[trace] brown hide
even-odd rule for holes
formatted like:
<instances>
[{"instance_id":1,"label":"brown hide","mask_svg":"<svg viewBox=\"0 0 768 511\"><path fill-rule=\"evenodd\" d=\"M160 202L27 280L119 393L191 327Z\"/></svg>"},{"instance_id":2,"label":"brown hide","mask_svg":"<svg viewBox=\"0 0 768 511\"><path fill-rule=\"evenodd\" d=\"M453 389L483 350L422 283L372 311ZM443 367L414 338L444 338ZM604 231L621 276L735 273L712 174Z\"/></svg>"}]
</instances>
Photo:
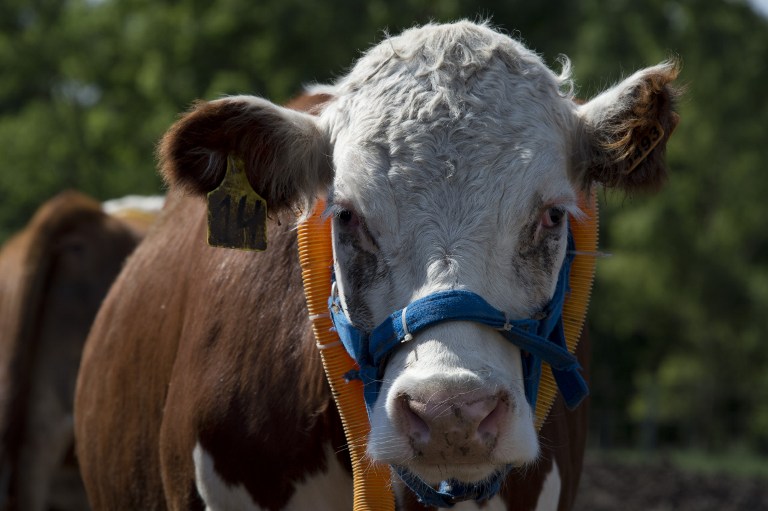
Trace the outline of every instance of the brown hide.
<instances>
[{"instance_id":1,"label":"brown hide","mask_svg":"<svg viewBox=\"0 0 768 511\"><path fill-rule=\"evenodd\" d=\"M73 455L72 413L75 381L83 343L100 304L128 254L133 250L140 236L141 224L130 227L103 213L99 203L77 192L64 192L42 206L24 230L9 240L0 253L0 480L2 484L0 508L9 510L80 509L88 506Z\"/></svg>"},{"instance_id":2,"label":"brown hide","mask_svg":"<svg viewBox=\"0 0 768 511\"><path fill-rule=\"evenodd\" d=\"M214 457L216 470L227 483L243 485L262 508L278 509L290 499L295 481L326 467L323 445L329 442L344 458L343 433L323 373L308 322L302 290L294 228L290 218L268 224L269 249L262 254L207 247L204 202L197 198L172 196L156 227L134 254L114 286L98 316L84 352L76 400L76 433L84 480L95 509L204 509L196 488L192 453L197 441ZM554 449L565 478L562 509L568 509L575 493L583 448L586 411L566 412L560 403L542 434L545 453ZM522 473L514 473L505 486L505 499L535 501L549 464L545 462Z\"/></svg>"},{"instance_id":3,"label":"brown hide","mask_svg":"<svg viewBox=\"0 0 768 511\"><path fill-rule=\"evenodd\" d=\"M343 434L316 354L303 299L295 236L289 222L268 226L269 251L257 253L211 248L206 245L205 207L200 199L172 197L156 228L134 254L100 311L84 352L76 402L78 450L89 495L95 509L203 509L194 484L193 450L197 441L217 459L216 469L226 481L244 485L263 507L275 508L286 502L292 493L292 483L301 476L324 468L323 440L332 440L337 449L343 445Z\"/></svg>"}]
</instances>

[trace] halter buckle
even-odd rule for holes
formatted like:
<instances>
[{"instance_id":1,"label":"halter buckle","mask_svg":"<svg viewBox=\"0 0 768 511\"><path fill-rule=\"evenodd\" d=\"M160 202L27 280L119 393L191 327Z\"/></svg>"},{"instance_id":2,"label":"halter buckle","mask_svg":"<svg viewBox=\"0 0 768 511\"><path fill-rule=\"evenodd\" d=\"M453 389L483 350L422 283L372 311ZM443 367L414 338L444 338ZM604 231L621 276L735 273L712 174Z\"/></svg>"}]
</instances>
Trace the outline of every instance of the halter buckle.
<instances>
[{"instance_id":1,"label":"halter buckle","mask_svg":"<svg viewBox=\"0 0 768 511\"><path fill-rule=\"evenodd\" d=\"M409 341L413 340L413 335L409 332L407 324L406 316L407 306L402 309L401 317L402 327L405 335L401 341L401 343L409 342Z\"/></svg>"}]
</instances>

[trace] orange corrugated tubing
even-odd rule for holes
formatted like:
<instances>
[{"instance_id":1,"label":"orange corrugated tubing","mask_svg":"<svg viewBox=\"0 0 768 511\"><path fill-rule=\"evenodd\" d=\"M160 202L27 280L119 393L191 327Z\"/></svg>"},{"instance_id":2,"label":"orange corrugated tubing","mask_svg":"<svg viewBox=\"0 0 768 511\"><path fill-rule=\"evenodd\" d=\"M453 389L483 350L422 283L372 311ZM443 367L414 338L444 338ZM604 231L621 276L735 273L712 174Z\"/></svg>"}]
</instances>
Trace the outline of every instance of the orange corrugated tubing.
<instances>
[{"instance_id":1,"label":"orange corrugated tubing","mask_svg":"<svg viewBox=\"0 0 768 511\"><path fill-rule=\"evenodd\" d=\"M331 293L331 272L333 261L330 221L320 218L325 205L319 200L312 215L298 226L299 255L308 310L328 381L342 421L350 454L353 471L354 497L354 511L394 511L394 498L391 487L389 466L374 462L366 456L366 447L370 426L364 401L362 381L356 380L348 382L343 378L347 372L356 368L356 364L346 351L332 327L332 323L328 313L328 299Z\"/></svg>"},{"instance_id":2,"label":"orange corrugated tubing","mask_svg":"<svg viewBox=\"0 0 768 511\"><path fill-rule=\"evenodd\" d=\"M563 307L563 323L567 347L570 353L575 353L579 342L588 309L595 272L596 258L598 243L599 217L596 193L593 188L592 194L579 196L579 207L585 215L582 219L570 218L570 224L577 254L572 262L569 281L570 289ZM554 403L558 390L551 369L547 363L543 363L535 412L535 423L537 431L541 429Z\"/></svg>"}]
</instances>

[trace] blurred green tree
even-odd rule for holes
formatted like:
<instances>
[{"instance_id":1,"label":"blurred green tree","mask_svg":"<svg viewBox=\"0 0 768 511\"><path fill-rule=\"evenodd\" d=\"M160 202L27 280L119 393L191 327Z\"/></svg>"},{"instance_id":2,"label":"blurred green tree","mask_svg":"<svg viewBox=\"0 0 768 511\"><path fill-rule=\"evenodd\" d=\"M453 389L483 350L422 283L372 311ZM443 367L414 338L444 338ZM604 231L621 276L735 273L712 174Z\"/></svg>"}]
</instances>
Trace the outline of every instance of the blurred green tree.
<instances>
[{"instance_id":1,"label":"blurred green tree","mask_svg":"<svg viewBox=\"0 0 768 511\"><path fill-rule=\"evenodd\" d=\"M763 205L768 183L763 169L768 160L766 140L768 100L759 92L768 78L768 23L743 3L710 0L696 2L655 0L651 2L583 2L586 25L580 33L574 58L582 65L576 71L608 77L610 64L621 63L629 69L670 56L679 56L684 64L681 79L687 90L680 103L682 121L668 150L671 178L664 192L653 198L608 197L602 244L616 255L600 264L592 319L596 345L594 377L600 382L596 391L595 420L605 422L601 432L606 443L640 442L650 447L660 442L676 442L696 448L725 449L738 444L767 449L765 372L768 367L768 351L763 343L768 336L768 246L767 213Z\"/></svg>"}]
</instances>

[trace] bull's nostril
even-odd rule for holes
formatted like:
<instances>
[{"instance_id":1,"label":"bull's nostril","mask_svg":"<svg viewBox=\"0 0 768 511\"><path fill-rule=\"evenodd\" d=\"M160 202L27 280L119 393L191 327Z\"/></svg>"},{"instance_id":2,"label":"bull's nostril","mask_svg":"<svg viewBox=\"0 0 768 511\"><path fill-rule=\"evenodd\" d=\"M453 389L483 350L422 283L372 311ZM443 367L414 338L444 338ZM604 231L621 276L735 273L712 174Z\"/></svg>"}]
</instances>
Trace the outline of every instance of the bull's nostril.
<instances>
[{"instance_id":1,"label":"bull's nostril","mask_svg":"<svg viewBox=\"0 0 768 511\"><path fill-rule=\"evenodd\" d=\"M424 404L412 401L409 395L402 395L398 398L402 414L401 413L400 422L401 427L411 439L419 443L427 443L430 439L430 429L428 424L421 416L418 412L424 413Z\"/></svg>"},{"instance_id":2,"label":"bull's nostril","mask_svg":"<svg viewBox=\"0 0 768 511\"><path fill-rule=\"evenodd\" d=\"M490 411L479 423L477 428L477 432L481 440L485 442L494 441L499 436L503 421L506 416L508 409L508 400L501 396L497 396L494 400L495 405Z\"/></svg>"},{"instance_id":3,"label":"bull's nostril","mask_svg":"<svg viewBox=\"0 0 768 511\"><path fill-rule=\"evenodd\" d=\"M416 398L408 394L401 394L397 399L396 421L401 432L409 438L412 446L420 453L425 449L438 451L447 449L462 454L462 450L476 454L493 448L504 427L509 411L509 399L505 393L488 394L478 397L479 392L465 393L449 396L434 394L424 400ZM463 454L464 458L470 454Z\"/></svg>"}]
</instances>

